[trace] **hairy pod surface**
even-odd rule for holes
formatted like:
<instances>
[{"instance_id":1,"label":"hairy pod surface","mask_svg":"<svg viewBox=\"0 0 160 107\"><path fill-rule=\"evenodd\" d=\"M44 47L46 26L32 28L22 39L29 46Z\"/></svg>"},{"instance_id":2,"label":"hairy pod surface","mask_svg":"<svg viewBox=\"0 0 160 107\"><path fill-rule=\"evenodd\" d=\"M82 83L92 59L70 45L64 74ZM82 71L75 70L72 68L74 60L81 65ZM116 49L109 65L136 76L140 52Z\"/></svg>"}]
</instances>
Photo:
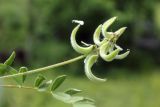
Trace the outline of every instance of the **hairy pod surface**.
<instances>
[{"instance_id":1,"label":"hairy pod surface","mask_svg":"<svg viewBox=\"0 0 160 107\"><path fill-rule=\"evenodd\" d=\"M71 39L70 37L71 43L71 44L74 50L79 53L82 54L87 54L91 52L93 50L94 46L92 45L88 47L85 47L79 46L77 42L76 41L76 34L80 26L81 25L77 25L73 30L71 34Z\"/></svg>"},{"instance_id":2,"label":"hairy pod surface","mask_svg":"<svg viewBox=\"0 0 160 107\"><path fill-rule=\"evenodd\" d=\"M118 56L118 54L121 50L122 49L118 48L114 50L108 54L109 50L111 46L109 42L108 42L104 44L100 47L100 55L102 59L108 62L112 61L116 56L117 54Z\"/></svg>"},{"instance_id":3,"label":"hairy pod surface","mask_svg":"<svg viewBox=\"0 0 160 107\"><path fill-rule=\"evenodd\" d=\"M110 27L113 22L116 22L114 21L118 18L117 17L113 17L111 18L105 22L104 23L102 26L102 33L104 37L106 37L110 35L107 33L107 29Z\"/></svg>"},{"instance_id":4,"label":"hairy pod surface","mask_svg":"<svg viewBox=\"0 0 160 107\"><path fill-rule=\"evenodd\" d=\"M92 54L93 55L88 55L85 60L85 73L88 78L93 81L105 82L106 80L107 79L102 79L97 77L93 75L91 69L94 63L97 61L98 55Z\"/></svg>"},{"instance_id":5,"label":"hairy pod surface","mask_svg":"<svg viewBox=\"0 0 160 107\"><path fill-rule=\"evenodd\" d=\"M98 26L95 31L93 36L93 40L95 44L99 46L101 44L100 37L102 26L102 24Z\"/></svg>"}]
</instances>

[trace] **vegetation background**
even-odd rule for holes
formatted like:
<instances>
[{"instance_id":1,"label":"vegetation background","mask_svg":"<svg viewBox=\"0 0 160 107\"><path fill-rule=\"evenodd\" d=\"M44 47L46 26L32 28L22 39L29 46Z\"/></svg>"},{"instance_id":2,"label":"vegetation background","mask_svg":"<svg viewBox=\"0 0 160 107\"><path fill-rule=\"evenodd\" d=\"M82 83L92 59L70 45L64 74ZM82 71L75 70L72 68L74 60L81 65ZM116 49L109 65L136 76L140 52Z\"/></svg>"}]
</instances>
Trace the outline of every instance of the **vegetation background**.
<instances>
[{"instance_id":1,"label":"vegetation background","mask_svg":"<svg viewBox=\"0 0 160 107\"><path fill-rule=\"evenodd\" d=\"M97 107L160 107L160 62L160 0L0 0L0 62L5 61L12 51L15 50L17 54L16 60L14 66L18 68L23 65L27 66L30 69L52 64L74 57L79 55L72 49L70 42L70 34L75 25L70 22L74 19L83 20L85 24L78 33L78 41L84 41L89 43L93 43L92 38L94 30L97 26L113 16L118 16L118 21L109 30L114 31L123 26L127 26L128 28L118 42L125 49L129 48L131 50L131 54L124 60L118 60L108 63L99 60L94 70L94 73L102 77L107 77L108 81L105 83L94 83L90 81L84 76L83 61L77 62L45 73L49 78L53 78L57 75L64 74L70 75L68 79L61 88L74 87L84 90L83 94L81 95L88 96L96 100ZM0 107L67 107L71 106L55 100L51 96L41 93L26 90L12 89L4 89L0 88ZM33 83L34 74L28 78L28 83ZM13 83L12 80L1 80L0 83Z\"/></svg>"}]
</instances>

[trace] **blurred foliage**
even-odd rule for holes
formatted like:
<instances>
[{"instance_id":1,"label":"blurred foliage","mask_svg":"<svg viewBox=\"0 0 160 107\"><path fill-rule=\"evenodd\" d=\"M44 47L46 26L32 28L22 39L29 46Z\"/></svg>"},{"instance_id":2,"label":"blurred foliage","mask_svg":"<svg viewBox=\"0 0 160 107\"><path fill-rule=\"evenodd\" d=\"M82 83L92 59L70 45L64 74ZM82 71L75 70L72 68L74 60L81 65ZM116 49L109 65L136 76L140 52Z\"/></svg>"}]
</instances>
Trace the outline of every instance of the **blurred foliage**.
<instances>
[{"instance_id":1,"label":"blurred foliage","mask_svg":"<svg viewBox=\"0 0 160 107\"><path fill-rule=\"evenodd\" d=\"M97 107L154 107L159 107L160 105L159 99L160 97L160 92L159 94L160 86L159 84L160 80L160 73L156 71L154 73L147 75L149 74L143 75L128 75L123 74L119 75L120 74L116 75L109 74L108 77L109 81L105 83L93 83L86 79L71 77L66 81L65 85L64 85L58 90L62 90L71 86L74 86L80 89L84 89L83 95L86 94L86 96L89 96L95 99L97 103L96 102ZM22 107L20 106L27 107L54 107L52 106L59 107L71 107L71 105L67 105L62 102L58 102L58 101L52 98L53 97L47 94L43 93L40 93L42 94L30 90L6 89L5 93L4 94L5 97L1 100L3 106L0 107ZM112 72L116 72L118 70L114 71Z\"/></svg>"},{"instance_id":2,"label":"blurred foliage","mask_svg":"<svg viewBox=\"0 0 160 107\"><path fill-rule=\"evenodd\" d=\"M160 38L159 40L160 28L159 16L160 10L160 2L157 0L143 0L139 1L135 0L95 0L70 0L66 2L66 0L1 0L0 3L0 47L1 51L0 56L2 58L6 57L11 50L16 50L18 55L18 64L28 64L29 67L39 67L39 66L57 62L63 59L68 59L68 57L74 56L74 53L70 46L69 41L69 37L72 30L74 26L71 22L72 18L73 19L85 20L85 24L78 33L78 41L92 42L91 38L96 27L101 23L113 16L118 16L119 24L114 24L110 30L115 30L123 25L128 26L127 32L122 36L118 42L123 47L131 49L131 53L127 60L127 65L121 64L123 68L123 66L131 68L140 68L151 67L156 64L160 63L160 56L159 58L160 50ZM114 66L115 62L109 64Z\"/></svg>"}]
</instances>

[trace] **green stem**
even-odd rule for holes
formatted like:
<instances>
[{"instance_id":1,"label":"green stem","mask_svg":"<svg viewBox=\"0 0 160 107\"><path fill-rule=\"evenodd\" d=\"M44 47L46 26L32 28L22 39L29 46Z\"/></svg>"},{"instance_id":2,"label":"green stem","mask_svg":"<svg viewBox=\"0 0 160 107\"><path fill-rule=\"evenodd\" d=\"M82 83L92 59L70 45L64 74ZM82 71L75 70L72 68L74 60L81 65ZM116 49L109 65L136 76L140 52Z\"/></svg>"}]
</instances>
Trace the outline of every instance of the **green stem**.
<instances>
[{"instance_id":1,"label":"green stem","mask_svg":"<svg viewBox=\"0 0 160 107\"><path fill-rule=\"evenodd\" d=\"M1 76L0 79L9 78L18 76L27 75L40 72L55 68L69 64L75 62L84 58L85 56L86 55L82 55L77 57L76 57L69 60L65 61L59 63L44 67L32 70L31 70L27 72L14 74L11 75Z\"/></svg>"},{"instance_id":2,"label":"green stem","mask_svg":"<svg viewBox=\"0 0 160 107\"><path fill-rule=\"evenodd\" d=\"M0 85L0 87L7 88L20 88L27 89L36 90L36 88L28 86L24 86L14 85Z\"/></svg>"}]
</instances>

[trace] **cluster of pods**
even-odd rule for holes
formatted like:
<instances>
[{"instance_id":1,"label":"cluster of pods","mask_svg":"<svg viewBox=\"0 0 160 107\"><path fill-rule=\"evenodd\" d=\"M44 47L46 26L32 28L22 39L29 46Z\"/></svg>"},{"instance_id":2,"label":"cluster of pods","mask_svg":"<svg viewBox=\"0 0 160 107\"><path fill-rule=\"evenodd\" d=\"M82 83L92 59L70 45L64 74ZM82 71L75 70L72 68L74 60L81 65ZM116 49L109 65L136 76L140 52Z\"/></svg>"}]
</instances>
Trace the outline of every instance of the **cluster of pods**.
<instances>
[{"instance_id":1,"label":"cluster of pods","mask_svg":"<svg viewBox=\"0 0 160 107\"><path fill-rule=\"evenodd\" d=\"M107 29L116 21L117 17L113 17L98 26L95 31L93 35L93 40L95 44L89 44L82 42L85 46L80 46L76 41L76 34L81 25L85 24L83 22L83 21L74 20L74 22L78 23L78 24L73 30L71 34L70 41L71 39L71 44L74 50L79 53L85 55L86 57L84 61L85 65L84 67L86 76L91 80L94 81L98 81L102 82L106 81L106 79L102 79L95 76L93 74L91 70L92 67L95 62L97 61L98 57L100 57L105 61L109 62L114 60L115 59L123 59L126 57L127 57L130 52L131 51L127 49L127 51L121 54L120 53L123 49L119 46L116 43L119 38L123 33L126 29L126 27L123 27L114 32L108 32Z\"/></svg>"}]
</instances>

